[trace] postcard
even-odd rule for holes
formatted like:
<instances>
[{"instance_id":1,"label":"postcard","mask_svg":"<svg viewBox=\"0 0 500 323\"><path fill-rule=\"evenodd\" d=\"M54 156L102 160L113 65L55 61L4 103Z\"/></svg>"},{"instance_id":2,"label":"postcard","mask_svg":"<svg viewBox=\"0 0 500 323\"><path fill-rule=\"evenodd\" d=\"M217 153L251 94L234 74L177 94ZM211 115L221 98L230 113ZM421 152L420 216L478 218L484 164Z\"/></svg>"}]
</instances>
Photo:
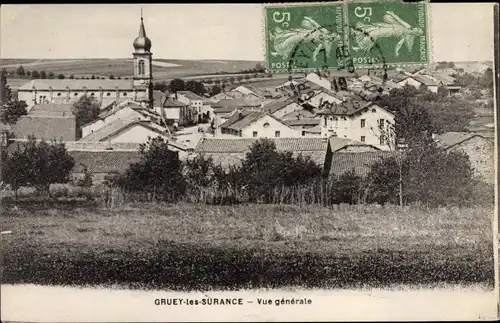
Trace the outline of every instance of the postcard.
<instances>
[{"instance_id":1,"label":"postcard","mask_svg":"<svg viewBox=\"0 0 500 323\"><path fill-rule=\"evenodd\" d=\"M390 321L491 320L499 318L496 126L498 103L498 6L491 3L434 3L426 1L340 1L239 4L78 4L2 5L1 10L0 230L2 259L1 318L3 322L298 321Z\"/></svg>"}]
</instances>

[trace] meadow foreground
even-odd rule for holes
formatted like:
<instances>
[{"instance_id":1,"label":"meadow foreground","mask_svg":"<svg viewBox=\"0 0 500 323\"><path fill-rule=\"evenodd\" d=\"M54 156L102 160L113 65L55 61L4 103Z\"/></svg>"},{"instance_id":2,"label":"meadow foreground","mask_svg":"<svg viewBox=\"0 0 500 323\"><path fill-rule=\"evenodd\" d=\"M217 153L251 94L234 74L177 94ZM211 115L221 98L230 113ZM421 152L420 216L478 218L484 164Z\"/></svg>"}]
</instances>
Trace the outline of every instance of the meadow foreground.
<instances>
[{"instance_id":1,"label":"meadow foreground","mask_svg":"<svg viewBox=\"0 0 500 323\"><path fill-rule=\"evenodd\" d=\"M311 206L265 205L213 206L182 204L164 204L116 208L42 209L31 210L19 208L7 210L1 220L2 231L13 231L2 235L4 284L30 283L54 285L118 285L136 288L158 288L172 290L238 289L245 288L278 288L291 286L327 288L401 285L480 284L493 285L492 208L451 208L429 209L365 206L338 206L331 208Z\"/></svg>"}]
</instances>

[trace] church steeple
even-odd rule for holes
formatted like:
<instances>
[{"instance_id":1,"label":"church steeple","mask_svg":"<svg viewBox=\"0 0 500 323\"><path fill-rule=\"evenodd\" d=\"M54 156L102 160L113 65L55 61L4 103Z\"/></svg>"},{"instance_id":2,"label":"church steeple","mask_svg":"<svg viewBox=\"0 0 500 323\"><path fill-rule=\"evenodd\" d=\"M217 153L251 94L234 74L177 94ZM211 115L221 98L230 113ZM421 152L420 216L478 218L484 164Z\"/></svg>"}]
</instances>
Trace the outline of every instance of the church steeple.
<instances>
[{"instance_id":1,"label":"church steeple","mask_svg":"<svg viewBox=\"0 0 500 323\"><path fill-rule=\"evenodd\" d=\"M151 108L153 103L152 77L152 53L150 52L151 46L151 40L147 37L144 24L142 8L141 9L141 17L138 37L134 39L133 46L135 50L133 54L134 58L134 75L133 80L134 89L139 91L135 93L146 91L145 96L138 97L134 98L138 101L145 101Z\"/></svg>"},{"instance_id":2,"label":"church steeple","mask_svg":"<svg viewBox=\"0 0 500 323\"><path fill-rule=\"evenodd\" d=\"M143 20L143 16L142 7L141 10L141 18L139 32L138 36L134 41L133 45L136 51L141 50L145 50L143 51L149 52L151 48L151 40L147 37Z\"/></svg>"}]
</instances>

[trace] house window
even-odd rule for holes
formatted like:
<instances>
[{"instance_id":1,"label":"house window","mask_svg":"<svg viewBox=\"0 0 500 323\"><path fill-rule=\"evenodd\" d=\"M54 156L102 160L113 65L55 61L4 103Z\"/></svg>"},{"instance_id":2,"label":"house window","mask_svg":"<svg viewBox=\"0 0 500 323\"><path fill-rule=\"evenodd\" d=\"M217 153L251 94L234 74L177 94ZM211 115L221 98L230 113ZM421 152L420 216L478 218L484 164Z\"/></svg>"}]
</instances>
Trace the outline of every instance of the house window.
<instances>
[{"instance_id":1,"label":"house window","mask_svg":"<svg viewBox=\"0 0 500 323\"><path fill-rule=\"evenodd\" d=\"M257 131L254 131L253 133L253 137L257 137Z\"/></svg>"},{"instance_id":2,"label":"house window","mask_svg":"<svg viewBox=\"0 0 500 323\"><path fill-rule=\"evenodd\" d=\"M380 119L379 122L379 127L383 129L385 125L385 120L384 119Z\"/></svg>"},{"instance_id":3,"label":"house window","mask_svg":"<svg viewBox=\"0 0 500 323\"><path fill-rule=\"evenodd\" d=\"M377 112L376 111L375 107L374 109L373 107L371 111L373 112L371 113L373 113Z\"/></svg>"},{"instance_id":4,"label":"house window","mask_svg":"<svg viewBox=\"0 0 500 323\"><path fill-rule=\"evenodd\" d=\"M127 96L127 93L125 92L124 91L123 96Z\"/></svg>"},{"instance_id":5,"label":"house window","mask_svg":"<svg viewBox=\"0 0 500 323\"><path fill-rule=\"evenodd\" d=\"M364 128L366 125L366 120L365 119L361 119L361 128ZM364 138L363 136L362 138Z\"/></svg>"},{"instance_id":6,"label":"house window","mask_svg":"<svg viewBox=\"0 0 500 323\"><path fill-rule=\"evenodd\" d=\"M365 142L366 141L366 137L365 136L361 136L361 142Z\"/></svg>"},{"instance_id":7,"label":"house window","mask_svg":"<svg viewBox=\"0 0 500 323\"><path fill-rule=\"evenodd\" d=\"M92 96L94 96L96 94L92 92L91 95Z\"/></svg>"},{"instance_id":8,"label":"house window","mask_svg":"<svg viewBox=\"0 0 500 323\"><path fill-rule=\"evenodd\" d=\"M280 137L280 131L275 131L275 137L278 138Z\"/></svg>"},{"instance_id":9,"label":"house window","mask_svg":"<svg viewBox=\"0 0 500 323\"><path fill-rule=\"evenodd\" d=\"M61 93L57 93L57 96L61 96Z\"/></svg>"},{"instance_id":10,"label":"house window","mask_svg":"<svg viewBox=\"0 0 500 323\"><path fill-rule=\"evenodd\" d=\"M140 75L144 75L145 73L145 69L144 60L140 60L138 66L138 74Z\"/></svg>"},{"instance_id":11,"label":"house window","mask_svg":"<svg viewBox=\"0 0 500 323\"><path fill-rule=\"evenodd\" d=\"M74 93L74 96L77 96L78 94L79 93Z\"/></svg>"},{"instance_id":12,"label":"house window","mask_svg":"<svg viewBox=\"0 0 500 323\"><path fill-rule=\"evenodd\" d=\"M108 92L106 95L109 96L112 94Z\"/></svg>"},{"instance_id":13,"label":"house window","mask_svg":"<svg viewBox=\"0 0 500 323\"><path fill-rule=\"evenodd\" d=\"M326 128L327 124L327 118L325 115L324 121L324 125Z\"/></svg>"},{"instance_id":14,"label":"house window","mask_svg":"<svg viewBox=\"0 0 500 323\"><path fill-rule=\"evenodd\" d=\"M306 132L307 131L302 131L302 136L305 136Z\"/></svg>"}]
</instances>

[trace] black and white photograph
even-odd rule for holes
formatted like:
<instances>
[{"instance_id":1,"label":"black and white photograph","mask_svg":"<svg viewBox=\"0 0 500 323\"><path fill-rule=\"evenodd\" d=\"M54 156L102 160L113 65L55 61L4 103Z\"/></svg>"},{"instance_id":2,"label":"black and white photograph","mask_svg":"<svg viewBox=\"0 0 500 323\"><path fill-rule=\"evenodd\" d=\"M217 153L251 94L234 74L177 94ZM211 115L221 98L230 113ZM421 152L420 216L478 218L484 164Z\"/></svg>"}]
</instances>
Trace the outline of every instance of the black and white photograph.
<instances>
[{"instance_id":1,"label":"black and white photograph","mask_svg":"<svg viewBox=\"0 0 500 323\"><path fill-rule=\"evenodd\" d=\"M7 4L0 7L0 186L1 322L280 321L391 321L492 320L499 319L496 119L498 111L498 6L493 3L435 3L427 1L342 1L326 2L215 4Z\"/></svg>"}]
</instances>

